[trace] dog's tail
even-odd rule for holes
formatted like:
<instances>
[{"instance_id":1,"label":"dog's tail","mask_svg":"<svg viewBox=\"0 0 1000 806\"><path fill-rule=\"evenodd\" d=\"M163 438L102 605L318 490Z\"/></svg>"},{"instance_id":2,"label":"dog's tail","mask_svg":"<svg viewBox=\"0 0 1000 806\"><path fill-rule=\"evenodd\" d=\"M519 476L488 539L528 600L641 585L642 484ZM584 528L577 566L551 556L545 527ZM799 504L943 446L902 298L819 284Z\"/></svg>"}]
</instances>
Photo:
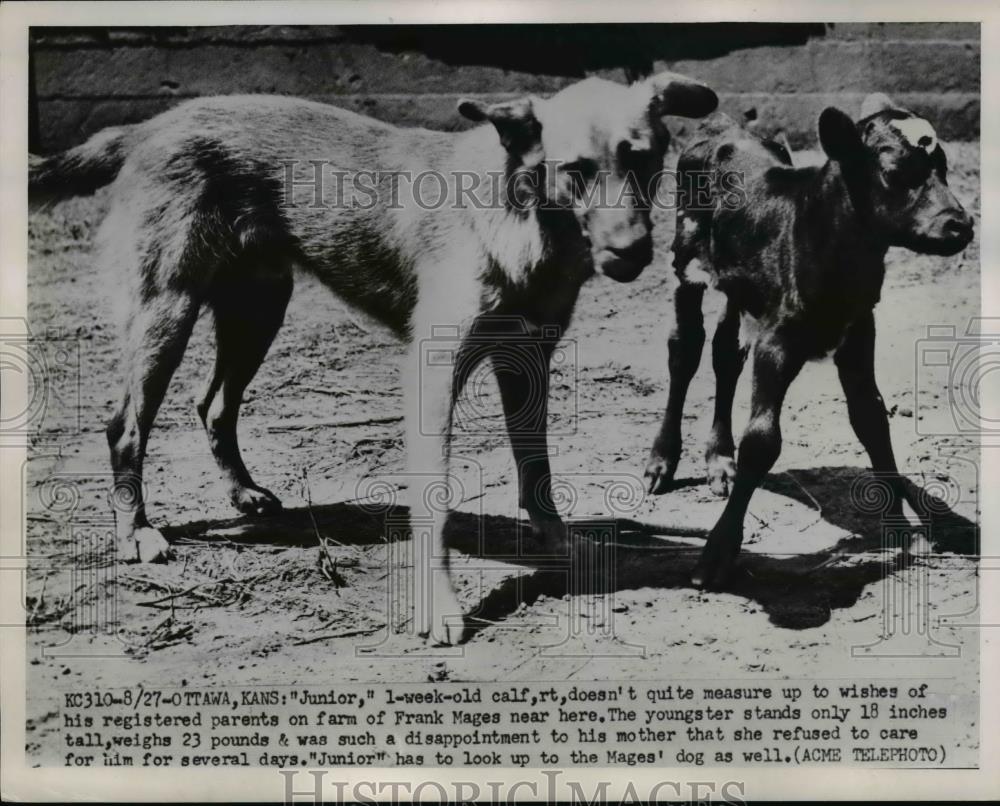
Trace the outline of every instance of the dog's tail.
<instances>
[{"instance_id":1,"label":"dog's tail","mask_svg":"<svg viewBox=\"0 0 1000 806\"><path fill-rule=\"evenodd\" d=\"M46 157L29 154L29 199L32 205L42 205L73 196L88 195L114 180L127 156L129 135L135 126L122 126L102 130L81 145L63 152Z\"/></svg>"}]
</instances>

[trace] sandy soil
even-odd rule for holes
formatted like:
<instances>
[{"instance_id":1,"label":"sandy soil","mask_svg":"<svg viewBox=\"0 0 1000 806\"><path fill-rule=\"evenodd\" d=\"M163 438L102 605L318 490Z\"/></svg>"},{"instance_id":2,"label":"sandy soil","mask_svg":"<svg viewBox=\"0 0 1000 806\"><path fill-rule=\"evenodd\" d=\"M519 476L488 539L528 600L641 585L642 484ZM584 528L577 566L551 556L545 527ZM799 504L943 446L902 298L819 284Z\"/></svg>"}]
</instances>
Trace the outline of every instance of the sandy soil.
<instances>
[{"instance_id":1,"label":"sandy soil","mask_svg":"<svg viewBox=\"0 0 1000 806\"><path fill-rule=\"evenodd\" d=\"M978 447L955 434L946 372L920 367L920 342L930 324L954 325L960 335L979 310L979 251L975 243L958 258L941 259L892 250L878 320L877 368L900 464L917 484L932 486L947 497L953 511L933 523L929 555L907 563L882 548L882 523L850 494L868 463L850 428L832 363L809 365L794 385L784 408L782 457L750 507L743 573L729 593L702 593L686 581L705 534L724 506L704 485L702 457L715 385L707 357L691 387L685 423L687 442L675 491L647 499L638 486L666 398L666 337L671 325L670 216L657 225L658 258L633 285L595 279L584 289L552 395L553 468L570 516L615 543L613 566L596 589L567 585L565 572L529 557L511 558L525 525L518 520L512 457L500 426L497 390L485 375L463 410L464 435L457 439L466 499L448 527L461 598L471 615L469 641L456 649L434 650L407 633L387 635L386 625L406 620L387 610L386 525L401 514L364 495L373 476L398 483L403 464L398 343L377 325L349 311L308 277L299 278L286 323L246 396L240 430L244 455L254 477L284 500L284 514L257 521L234 517L193 407L212 360L208 322L202 319L158 417L145 466L150 516L176 544L177 560L166 566L108 564L107 454L103 428L117 394L115 337L110 301L114 280L98 276L90 260L91 235L108 200L104 193L33 215L30 222L29 315L34 334L48 332L53 377L42 432L34 442L26 472L29 636L28 750L39 762L59 758L56 691L79 685L203 685L352 681L770 678L956 678L957 703L972 724L964 749L977 748L978 630L958 625L974 623L979 581L971 552L978 515ZM928 607L897 657L884 657L883 632L886 594L925 579ZM952 185L969 208L978 211L978 143L950 146ZM112 619L114 637L88 629L81 602ZM746 422L748 380L744 375L737 398L735 428ZM87 573L71 574L74 551L91 550ZM707 300L706 322L713 322L719 299ZM927 661L952 646L959 657Z\"/></svg>"}]
</instances>

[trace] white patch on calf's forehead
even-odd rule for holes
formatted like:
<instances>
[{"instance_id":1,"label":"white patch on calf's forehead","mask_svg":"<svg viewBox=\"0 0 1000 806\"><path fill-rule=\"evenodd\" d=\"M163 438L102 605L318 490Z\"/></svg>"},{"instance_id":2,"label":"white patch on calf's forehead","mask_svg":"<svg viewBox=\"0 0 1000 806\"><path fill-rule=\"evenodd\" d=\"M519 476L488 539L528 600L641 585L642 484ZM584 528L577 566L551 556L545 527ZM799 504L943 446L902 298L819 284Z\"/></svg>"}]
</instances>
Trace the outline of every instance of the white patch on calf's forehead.
<instances>
[{"instance_id":1,"label":"white patch on calf's forehead","mask_svg":"<svg viewBox=\"0 0 1000 806\"><path fill-rule=\"evenodd\" d=\"M937 135L933 127L926 119L915 117L889 120L888 124L902 136L911 146L924 149L928 153L933 152L938 143Z\"/></svg>"}]
</instances>

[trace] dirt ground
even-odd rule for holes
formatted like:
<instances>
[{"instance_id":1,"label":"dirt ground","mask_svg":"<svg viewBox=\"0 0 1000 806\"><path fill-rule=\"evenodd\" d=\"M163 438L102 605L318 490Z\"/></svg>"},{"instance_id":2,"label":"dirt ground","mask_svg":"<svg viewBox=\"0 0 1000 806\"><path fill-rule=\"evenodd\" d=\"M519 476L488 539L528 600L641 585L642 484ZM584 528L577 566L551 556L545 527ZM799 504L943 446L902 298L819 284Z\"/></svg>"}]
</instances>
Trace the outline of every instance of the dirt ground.
<instances>
[{"instance_id":1,"label":"dirt ground","mask_svg":"<svg viewBox=\"0 0 1000 806\"><path fill-rule=\"evenodd\" d=\"M244 456L255 478L283 500L285 513L265 520L234 517L193 406L213 360L209 322L203 318L162 407L149 446L146 474L150 518L174 541L177 559L168 565L117 565L108 562L108 465L104 426L117 396L117 351L110 300L116 281L97 275L90 257L91 238L108 198L102 193L31 215L28 313L33 333L70 347L54 368L42 430L32 446L26 472L29 636L28 751L35 763L61 763L56 692L78 686L296 684L354 681L676 680L714 678L939 678L961 693L952 704L972 725L962 748L973 755L978 745L978 632L974 625L979 578L973 558L978 508L978 447L956 435L948 376L940 367L922 367L919 352L929 325L953 325L960 336L979 311L979 251L976 243L955 258L920 257L893 249L878 315L877 369L900 465L916 484L931 486L951 507L930 529L928 555L906 562L882 546L883 525L872 503L851 494L868 463L852 432L832 363L809 365L791 389L783 414L784 449L747 522L743 573L726 594L697 592L686 580L705 536L724 505L704 484L702 457L715 389L707 351L691 388L685 421L686 445L676 489L658 498L641 495L641 474L666 401L666 338L671 325L670 215L657 224L657 260L628 286L597 277L584 288L553 389L550 420L553 469L569 517L614 544L603 588L567 587L565 573L514 553L524 526L517 511L513 461L502 430L497 392L488 375L479 376L462 410L457 448L466 498L448 527L460 597L469 614L469 639L458 648L433 649L406 630L405 616L387 606L387 556L407 546L383 541L401 512L368 495L373 478L404 484L398 342L376 324L348 310L309 277L299 277L284 327L246 396L240 428ZM950 144L951 185L978 218L979 144ZM927 607L905 623L887 617L885 602L896 590L926 583ZM735 428L745 424L749 383L745 374L737 396ZM720 299L707 299L706 322L711 324ZM70 569L85 549L85 572Z\"/></svg>"}]
</instances>

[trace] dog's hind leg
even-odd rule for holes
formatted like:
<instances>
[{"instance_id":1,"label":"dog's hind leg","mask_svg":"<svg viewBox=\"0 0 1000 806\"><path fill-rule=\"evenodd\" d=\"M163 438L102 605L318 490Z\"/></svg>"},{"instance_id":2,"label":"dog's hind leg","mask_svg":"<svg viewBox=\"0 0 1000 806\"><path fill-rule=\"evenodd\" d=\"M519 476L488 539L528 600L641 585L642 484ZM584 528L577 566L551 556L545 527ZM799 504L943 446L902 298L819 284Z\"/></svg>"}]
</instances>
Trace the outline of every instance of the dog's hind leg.
<instances>
[{"instance_id":1,"label":"dog's hind leg","mask_svg":"<svg viewBox=\"0 0 1000 806\"><path fill-rule=\"evenodd\" d=\"M166 560L170 554L169 545L161 533L150 525L146 516L142 485L142 465L151 428L172 376L181 359L199 311L199 302L188 292L164 289L154 291L150 288L132 313L127 326L124 359L125 389L121 403L108 425L107 434L114 477L114 502L119 555L123 561L155 562Z\"/></svg>"},{"instance_id":2,"label":"dog's hind leg","mask_svg":"<svg viewBox=\"0 0 1000 806\"><path fill-rule=\"evenodd\" d=\"M197 409L206 431L214 458L229 483L231 500L237 509L247 514L266 514L281 510L280 501L270 492L253 481L241 457L237 436L237 420L244 390L256 373L282 323L294 282L289 269L271 274L230 273L230 281L218 284L208 300L214 316L217 352L214 372Z\"/></svg>"},{"instance_id":3,"label":"dog's hind leg","mask_svg":"<svg viewBox=\"0 0 1000 806\"><path fill-rule=\"evenodd\" d=\"M732 406L738 380L746 359L747 348L739 343L740 315L739 309L727 299L724 310L719 320L712 343L712 359L716 380L716 391L712 429L706 450L707 479L711 489L717 495L726 496L736 472L734 457L735 450L732 432Z\"/></svg>"}]
</instances>

